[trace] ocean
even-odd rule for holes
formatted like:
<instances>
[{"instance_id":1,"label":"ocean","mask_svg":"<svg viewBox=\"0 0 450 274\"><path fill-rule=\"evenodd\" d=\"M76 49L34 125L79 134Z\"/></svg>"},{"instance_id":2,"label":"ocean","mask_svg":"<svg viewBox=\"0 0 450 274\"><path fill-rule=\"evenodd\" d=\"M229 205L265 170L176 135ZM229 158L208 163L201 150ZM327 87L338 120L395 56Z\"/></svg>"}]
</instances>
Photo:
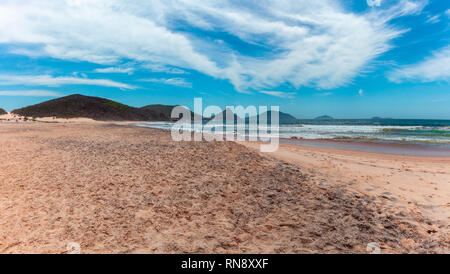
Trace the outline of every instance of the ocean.
<instances>
[{"instance_id":1,"label":"ocean","mask_svg":"<svg viewBox=\"0 0 450 274\"><path fill-rule=\"evenodd\" d=\"M303 120L299 120L297 124L280 124L279 133L280 138L294 139L321 140L325 140L329 139L336 140L394 143L438 144L450 147L450 120L431 120L409 119L344 119L324 120L307 119ZM138 126L142 126L170 130L174 123L166 122L150 122L148 123L139 123ZM247 126L246 136L251 136L257 133L249 131ZM216 129L216 133L219 133Z\"/></svg>"}]
</instances>

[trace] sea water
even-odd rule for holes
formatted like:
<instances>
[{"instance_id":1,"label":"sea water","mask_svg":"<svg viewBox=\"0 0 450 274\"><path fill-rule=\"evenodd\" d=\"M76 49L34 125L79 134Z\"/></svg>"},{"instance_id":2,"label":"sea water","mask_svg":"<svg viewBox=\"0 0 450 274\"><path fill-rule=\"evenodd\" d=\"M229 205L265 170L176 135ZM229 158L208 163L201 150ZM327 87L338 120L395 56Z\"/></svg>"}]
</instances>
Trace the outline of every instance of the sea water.
<instances>
[{"instance_id":1,"label":"sea water","mask_svg":"<svg viewBox=\"0 0 450 274\"><path fill-rule=\"evenodd\" d=\"M307 139L311 140L324 139L373 142L402 143L433 144L439 144L450 147L450 120L385 119L336 119L332 120L300 120L295 124L281 124L279 127L279 134L280 138L295 139ZM140 126L170 130L174 123L168 122L150 122L136 124ZM243 132L247 136L256 136L259 132L246 125L238 125L231 129L234 132ZM219 134L223 133L222 127L215 127L215 133ZM264 131L267 127L260 127Z\"/></svg>"}]
</instances>

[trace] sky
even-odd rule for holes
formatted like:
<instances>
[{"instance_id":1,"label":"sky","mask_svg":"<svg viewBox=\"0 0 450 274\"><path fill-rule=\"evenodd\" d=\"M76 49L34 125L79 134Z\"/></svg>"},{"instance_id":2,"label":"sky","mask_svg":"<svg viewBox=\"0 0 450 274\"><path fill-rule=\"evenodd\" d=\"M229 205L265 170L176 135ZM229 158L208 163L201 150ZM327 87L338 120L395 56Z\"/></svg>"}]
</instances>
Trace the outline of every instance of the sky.
<instances>
[{"instance_id":1,"label":"sky","mask_svg":"<svg viewBox=\"0 0 450 274\"><path fill-rule=\"evenodd\" d=\"M104 97L137 107L154 104L184 105L192 109L194 98L203 98L203 105L234 106L279 106L281 111L289 113L299 118L312 118L322 115L329 115L335 118L369 118L373 116L399 118L450 119L450 1L446 0L255 0L205 1L183 0L39 0L0 0L0 107L9 110L72 94Z\"/></svg>"}]
</instances>

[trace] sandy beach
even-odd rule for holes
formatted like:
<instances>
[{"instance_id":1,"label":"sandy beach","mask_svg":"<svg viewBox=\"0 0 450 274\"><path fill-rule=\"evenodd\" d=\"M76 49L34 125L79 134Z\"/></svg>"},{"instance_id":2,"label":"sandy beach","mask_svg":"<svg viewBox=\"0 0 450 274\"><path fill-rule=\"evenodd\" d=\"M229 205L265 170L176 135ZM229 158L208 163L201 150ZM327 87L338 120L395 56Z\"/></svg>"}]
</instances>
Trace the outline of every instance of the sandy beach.
<instances>
[{"instance_id":1,"label":"sandy beach","mask_svg":"<svg viewBox=\"0 0 450 274\"><path fill-rule=\"evenodd\" d=\"M449 244L450 231L450 157L437 157L394 155L389 154L305 146L289 144L281 144L278 151L266 154L272 157L297 166L302 167L303 172L312 180L322 186L339 186L347 190L370 196L381 210L388 210L400 218L408 216L408 220L416 224L422 231L431 235L440 234ZM240 142L257 152L260 144L254 142Z\"/></svg>"},{"instance_id":2,"label":"sandy beach","mask_svg":"<svg viewBox=\"0 0 450 274\"><path fill-rule=\"evenodd\" d=\"M0 253L68 253L67 245L72 242L80 244L81 253L367 253L367 244L373 242L380 244L382 253L449 253L450 159L390 155L295 146L282 144L278 153L262 154L256 150L258 143L212 142L173 142L169 133L161 130L106 123L63 123L13 122L0 122L0 212Z\"/></svg>"}]
</instances>

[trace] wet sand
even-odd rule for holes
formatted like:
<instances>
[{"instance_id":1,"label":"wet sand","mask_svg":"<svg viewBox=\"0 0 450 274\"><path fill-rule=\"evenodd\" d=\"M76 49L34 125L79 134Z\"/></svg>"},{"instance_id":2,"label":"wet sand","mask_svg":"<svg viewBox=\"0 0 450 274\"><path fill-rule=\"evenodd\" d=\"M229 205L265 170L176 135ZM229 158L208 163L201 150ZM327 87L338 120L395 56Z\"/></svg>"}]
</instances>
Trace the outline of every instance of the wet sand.
<instances>
[{"instance_id":1,"label":"wet sand","mask_svg":"<svg viewBox=\"0 0 450 274\"><path fill-rule=\"evenodd\" d=\"M347 150L356 151L381 153L386 154L417 156L442 157L450 157L450 144L423 144L401 143L372 142L368 142L355 140L348 141L344 140L313 139L290 139L282 138L279 143L286 144L294 144L304 146L324 148Z\"/></svg>"},{"instance_id":2,"label":"wet sand","mask_svg":"<svg viewBox=\"0 0 450 274\"><path fill-rule=\"evenodd\" d=\"M367 244L373 242L380 243L383 253L440 253L449 251L448 234L444 233L448 225L448 219L444 222L422 212L419 201L400 212L396 208L381 204L376 181L368 180L373 171L361 169L359 177L350 182L345 174L329 176L327 169L315 167L315 159L338 171L340 160L334 161L331 155L314 158L319 152L305 150L313 162L301 163L279 158L279 155L262 155L253 149L234 142L172 142L170 133L155 129L116 125L105 123L70 124L44 123L0 123L0 213L0 253L67 253L67 245L72 242L81 244L81 253L366 253ZM448 209L448 189L438 179L441 173L448 174L445 161L439 165L424 167L424 174L434 179L420 188L409 184L404 191L428 196L428 189L435 187L440 191L430 193L433 202L445 200L443 209ZM376 166L385 164L374 159L365 159ZM360 191L366 187L373 187L374 191ZM384 193L390 199L398 196ZM395 167L402 165L400 160Z\"/></svg>"}]
</instances>

